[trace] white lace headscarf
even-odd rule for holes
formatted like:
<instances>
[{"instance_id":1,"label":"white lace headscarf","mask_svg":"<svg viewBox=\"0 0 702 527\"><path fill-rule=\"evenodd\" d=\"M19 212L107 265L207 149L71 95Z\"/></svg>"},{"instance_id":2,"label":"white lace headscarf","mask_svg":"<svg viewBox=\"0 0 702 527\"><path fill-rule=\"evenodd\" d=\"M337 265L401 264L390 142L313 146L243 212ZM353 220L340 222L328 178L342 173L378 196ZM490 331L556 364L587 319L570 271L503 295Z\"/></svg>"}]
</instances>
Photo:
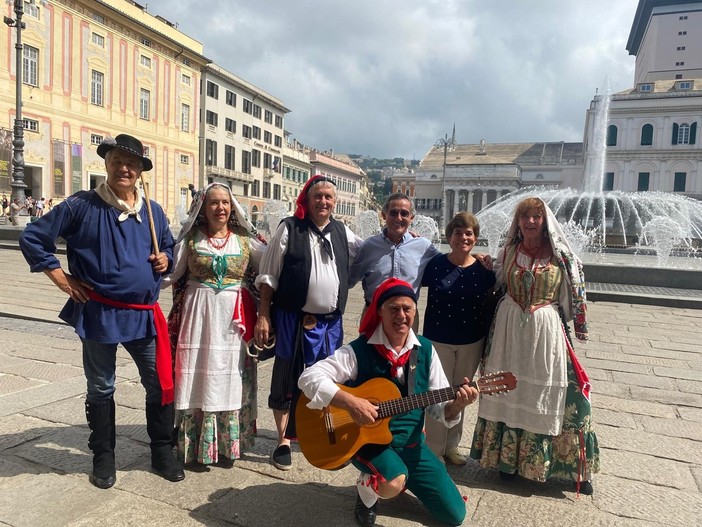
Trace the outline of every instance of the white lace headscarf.
<instances>
[{"instance_id":1,"label":"white lace headscarf","mask_svg":"<svg viewBox=\"0 0 702 527\"><path fill-rule=\"evenodd\" d=\"M231 213L228 225L230 230L238 225L245 229L251 237L257 237L257 232L255 228L248 218L241 204L236 200L229 187L220 183L211 183L196 193L194 197L186 220L182 223L182 227L176 243L181 241L192 229L200 225L204 222L204 211L202 210L206 197L208 191L215 186L227 190L229 194L231 203Z\"/></svg>"}]
</instances>

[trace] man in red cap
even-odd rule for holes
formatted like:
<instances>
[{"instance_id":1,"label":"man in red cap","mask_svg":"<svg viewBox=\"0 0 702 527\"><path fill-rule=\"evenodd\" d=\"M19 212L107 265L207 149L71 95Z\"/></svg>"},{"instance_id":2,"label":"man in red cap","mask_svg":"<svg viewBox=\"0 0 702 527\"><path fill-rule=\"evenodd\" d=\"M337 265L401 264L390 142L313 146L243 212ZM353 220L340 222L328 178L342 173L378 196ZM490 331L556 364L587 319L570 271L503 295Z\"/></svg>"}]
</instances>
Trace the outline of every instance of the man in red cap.
<instances>
[{"instance_id":1,"label":"man in red cap","mask_svg":"<svg viewBox=\"0 0 702 527\"><path fill-rule=\"evenodd\" d=\"M151 219L147 214L146 203L136 188L142 171L152 169L152 161L145 156L142 142L126 133L104 140L97 148L97 152L105 161L107 180L93 190L77 192L26 227L20 238L20 246L32 272L44 272L69 298L59 317L74 327L82 342L84 371L87 381L85 411L91 433L88 444L93 453L93 470L89 481L99 488L107 489L116 483L115 450L116 433L114 401L117 345L121 343L136 363L146 394L146 423L150 439L152 469L169 481L180 481L185 477L182 464L172 456L173 402L174 389L167 324L158 304L161 278L172 266L173 239L165 213L157 202L150 202ZM55 240L60 237L67 241L68 272L64 271L55 255ZM158 243L158 251L152 245L151 218Z\"/></svg>"},{"instance_id":2,"label":"man in red cap","mask_svg":"<svg viewBox=\"0 0 702 527\"><path fill-rule=\"evenodd\" d=\"M346 409L359 426L369 425L378 418L377 405L338 388L337 382L353 387L358 386L373 378L383 377L395 383L403 397L450 386L438 357L430 341L413 333L412 326L416 312L416 297L413 287L407 282L391 277L380 284L372 297L372 301L361 322L359 338L337 350L334 355L307 368L299 377L299 387L310 400L309 407L318 410L330 405ZM365 444L354 456L353 463L361 472L357 483L358 495L354 512L356 521L362 526L369 527L375 523L377 498L393 498L406 488L419 498L437 520L453 525L462 524L466 514L464 501L442 462L425 444L423 430L425 409L419 408L389 420L393 439L390 445ZM467 385L470 379L464 378L454 400L426 407L426 412L449 428L459 422L462 409L477 399L479 391Z\"/></svg>"},{"instance_id":3,"label":"man in red cap","mask_svg":"<svg viewBox=\"0 0 702 527\"><path fill-rule=\"evenodd\" d=\"M304 368L332 354L343 342L342 318L348 294L348 273L349 265L363 241L332 216L336 203L336 185L330 178L317 175L308 180L298 197L295 215L282 221L270 241L260 264L260 273L256 280L261 293L259 313L255 329L255 343L261 347L268 343L275 329L276 342L270 394L268 404L273 411L278 435L278 445L271 457L273 464L283 471L292 467L290 439L295 437L294 416L290 411L297 393L297 379Z\"/></svg>"}]
</instances>

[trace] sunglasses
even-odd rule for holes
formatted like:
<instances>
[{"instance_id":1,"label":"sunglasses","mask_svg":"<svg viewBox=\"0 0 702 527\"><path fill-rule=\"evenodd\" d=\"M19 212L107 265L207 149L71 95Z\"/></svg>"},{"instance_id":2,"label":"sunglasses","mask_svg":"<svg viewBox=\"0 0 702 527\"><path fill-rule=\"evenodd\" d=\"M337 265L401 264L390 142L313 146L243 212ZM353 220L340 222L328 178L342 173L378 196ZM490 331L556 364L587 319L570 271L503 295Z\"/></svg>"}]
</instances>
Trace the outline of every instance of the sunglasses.
<instances>
[{"instance_id":1,"label":"sunglasses","mask_svg":"<svg viewBox=\"0 0 702 527\"><path fill-rule=\"evenodd\" d=\"M406 218L410 216L410 212L408 210L392 209L388 211L388 215L392 217L396 217L399 216L403 218Z\"/></svg>"}]
</instances>

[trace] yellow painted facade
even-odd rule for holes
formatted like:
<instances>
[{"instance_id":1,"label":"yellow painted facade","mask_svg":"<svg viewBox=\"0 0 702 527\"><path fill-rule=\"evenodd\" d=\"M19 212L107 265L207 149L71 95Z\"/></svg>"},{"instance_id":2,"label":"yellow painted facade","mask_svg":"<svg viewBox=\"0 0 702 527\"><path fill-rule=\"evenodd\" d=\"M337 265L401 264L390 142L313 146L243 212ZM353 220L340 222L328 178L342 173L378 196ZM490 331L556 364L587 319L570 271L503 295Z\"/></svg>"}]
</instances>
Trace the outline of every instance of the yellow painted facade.
<instances>
[{"instance_id":1,"label":"yellow painted facade","mask_svg":"<svg viewBox=\"0 0 702 527\"><path fill-rule=\"evenodd\" d=\"M198 122L200 70L209 60L204 57L202 44L180 32L165 19L153 16L130 0L69 0L57 1L35 0L26 3L22 35L24 59L22 93L22 116L25 120L25 182L28 194L57 201L77 191L93 188L105 178L104 161L96 154L96 147L102 138L123 133L134 135L143 142L154 165L153 171L143 173L151 198L161 203L171 219L175 219L180 207L186 208L189 200L188 183L198 184ZM7 141L1 141L13 130L15 115L15 29L6 28L6 34L0 38L0 128L0 188L0 193L9 193L12 170L3 160L11 159ZM12 6L4 3L6 16L16 18Z\"/></svg>"}]
</instances>

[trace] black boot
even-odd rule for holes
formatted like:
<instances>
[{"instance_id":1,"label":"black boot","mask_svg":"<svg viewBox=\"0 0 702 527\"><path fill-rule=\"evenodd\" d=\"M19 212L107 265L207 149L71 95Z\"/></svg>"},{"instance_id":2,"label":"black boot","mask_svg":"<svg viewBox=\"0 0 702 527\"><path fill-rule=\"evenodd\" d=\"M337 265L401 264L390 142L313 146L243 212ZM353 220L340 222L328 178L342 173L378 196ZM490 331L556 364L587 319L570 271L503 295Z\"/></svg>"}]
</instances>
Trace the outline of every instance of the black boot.
<instances>
[{"instance_id":1,"label":"black boot","mask_svg":"<svg viewBox=\"0 0 702 527\"><path fill-rule=\"evenodd\" d=\"M159 475L170 481L175 482L183 480L185 476L182 463L175 458L172 453L172 446L174 411L172 403L168 405L154 404L147 403L146 408L147 431L151 441L150 445L151 449L152 467Z\"/></svg>"},{"instance_id":2,"label":"black boot","mask_svg":"<svg viewBox=\"0 0 702 527\"><path fill-rule=\"evenodd\" d=\"M105 489L112 487L116 481L115 457L114 453L115 443L115 401L111 398L106 401L92 403L85 401L86 418L91 432L88 445L93 453L93 470L88 480L98 488Z\"/></svg>"},{"instance_id":3,"label":"black boot","mask_svg":"<svg viewBox=\"0 0 702 527\"><path fill-rule=\"evenodd\" d=\"M373 504L370 508L365 506L359 495L358 495L354 509L354 516L357 523L363 527L371 527L375 524L377 516L377 503Z\"/></svg>"}]
</instances>

